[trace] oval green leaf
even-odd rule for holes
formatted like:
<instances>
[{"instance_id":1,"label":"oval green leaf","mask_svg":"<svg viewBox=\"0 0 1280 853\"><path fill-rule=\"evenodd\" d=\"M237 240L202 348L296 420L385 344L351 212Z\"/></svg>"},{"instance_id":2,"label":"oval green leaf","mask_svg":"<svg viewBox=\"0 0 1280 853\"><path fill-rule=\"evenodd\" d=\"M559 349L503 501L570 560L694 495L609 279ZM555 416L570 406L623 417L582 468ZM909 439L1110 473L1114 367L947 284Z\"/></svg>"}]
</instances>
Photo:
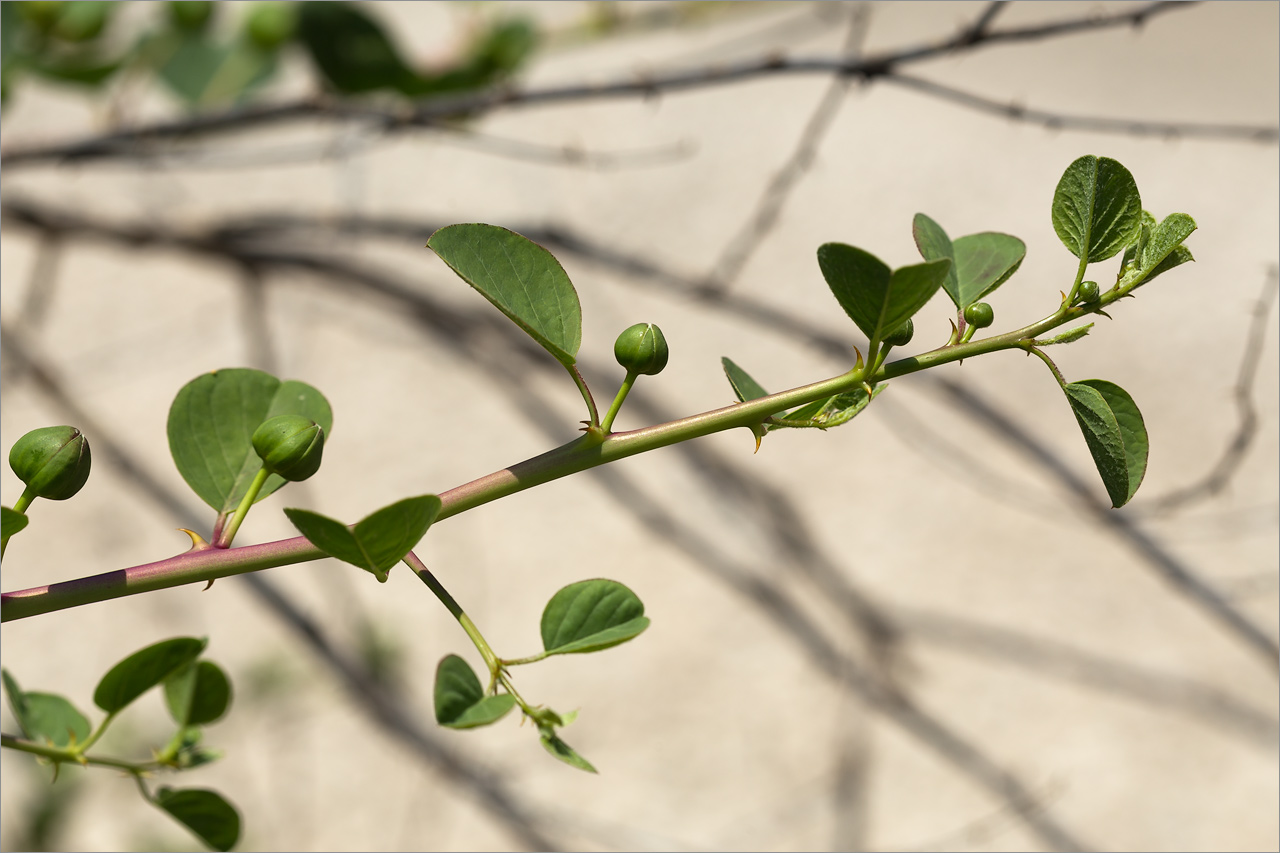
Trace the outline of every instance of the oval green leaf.
<instances>
[{"instance_id":1,"label":"oval green leaf","mask_svg":"<svg viewBox=\"0 0 1280 853\"><path fill-rule=\"evenodd\" d=\"M76 743L83 743L90 736L91 726L86 717L68 700L60 695L38 692L24 692L7 671L0 671L12 711L25 736L35 742L47 742L59 747L66 747Z\"/></svg>"},{"instance_id":2,"label":"oval green leaf","mask_svg":"<svg viewBox=\"0 0 1280 853\"><path fill-rule=\"evenodd\" d=\"M433 233L427 244L448 266L566 366L574 364L581 340L581 309L577 293L560 263L548 250L521 235L504 228L485 224L472 223L448 226Z\"/></svg>"},{"instance_id":3,"label":"oval green leaf","mask_svg":"<svg viewBox=\"0 0 1280 853\"><path fill-rule=\"evenodd\" d=\"M336 2L308 2L299 4L297 37L308 51L315 66L335 89L345 94L357 94L383 89L404 90L413 88L418 82L418 75L407 66L384 29L361 9L363 4Z\"/></svg>"},{"instance_id":4,"label":"oval green leaf","mask_svg":"<svg viewBox=\"0 0 1280 853\"><path fill-rule=\"evenodd\" d=\"M1144 477L1148 459L1149 443L1142 416L1131 396L1117 385L1103 380L1087 380L1069 384L1063 387L1115 509L1123 506L1134 496Z\"/></svg>"},{"instance_id":5,"label":"oval green leaf","mask_svg":"<svg viewBox=\"0 0 1280 853\"><path fill-rule=\"evenodd\" d=\"M124 708L141 695L196 659L206 646L208 640L192 638L172 638L142 649L121 661L105 674L97 686L94 695L94 703L105 712L114 713Z\"/></svg>"},{"instance_id":6,"label":"oval green leaf","mask_svg":"<svg viewBox=\"0 0 1280 853\"><path fill-rule=\"evenodd\" d=\"M779 417L773 426L780 428L811 428L826 429L847 423L859 414L869 403L876 396L887 387L887 383L878 383L870 396L860 388L850 392L837 395L805 405Z\"/></svg>"},{"instance_id":7,"label":"oval green leaf","mask_svg":"<svg viewBox=\"0 0 1280 853\"><path fill-rule=\"evenodd\" d=\"M195 661L165 679L164 688L166 703L173 719L182 727L209 724L221 718L229 708L232 696L231 684L224 671L211 661Z\"/></svg>"},{"instance_id":8,"label":"oval green leaf","mask_svg":"<svg viewBox=\"0 0 1280 853\"><path fill-rule=\"evenodd\" d=\"M913 220L913 238L922 257L928 262L945 258L953 261L953 265L944 279L942 286L955 304L962 309L958 274L954 263L956 255L952 241L941 226L925 214L917 213Z\"/></svg>"},{"instance_id":9,"label":"oval green leaf","mask_svg":"<svg viewBox=\"0 0 1280 853\"><path fill-rule=\"evenodd\" d=\"M620 582L604 579L594 579L571 584L558 591L547 604L541 619L541 635L547 655L594 652L614 646L634 638L648 627L649 619L643 615L645 606L634 593Z\"/></svg>"},{"instance_id":10,"label":"oval green leaf","mask_svg":"<svg viewBox=\"0 0 1280 853\"><path fill-rule=\"evenodd\" d=\"M984 232L958 238L953 244L959 299L956 303L961 312L970 305L983 299L1011 277L1017 270L1025 257L1025 243L1017 237L997 232Z\"/></svg>"},{"instance_id":11,"label":"oval green leaf","mask_svg":"<svg viewBox=\"0 0 1280 853\"><path fill-rule=\"evenodd\" d=\"M237 810L217 792L205 789L174 789L163 787L156 793L155 804L180 822L212 849L219 851L229 851L239 840L241 828L241 819Z\"/></svg>"},{"instance_id":12,"label":"oval green leaf","mask_svg":"<svg viewBox=\"0 0 1280 853\"><path fill-rule=\"evenodd\" d=\"M1065 171L1055 191L1051 212L1052 225L1063 244L1077 257L1092 263L1111 258L1138 238L1142 212L1141 199L1134 179L1130 172L1118 162L1110 158L1087 155L1073 162Z\"/></svg>"},{"instance_id":13,"label":"oval green leaf","mask_svg":"<svg viewBox=\"0 0 1280 853\"><path fill-rule=\"evenodd\" d=\"M291 522L310 542L330 556L357 566L375 575L381 583L387 581L387 572L400 561L423 537L441 510L442 502L436 495L426 495L405 499L376 511L350 529L337 520L306 510L287 507L284 511Z\"/></svg>"},{"instance_id":14,"label":"oval green leaf","mask_svg":"<svg viewBox=\"0 0 1280 853\"><path fill-rule=\"evenodd\" d=\"M1174 213L1165 218L1154 231L1150 239L1143 247L1140 258L1140 269L1148 271L1147 278L1152 277L1152 273L1164 263L1198 227L1193 218L1184 213ZM1175 266L1185 261L1179 260L1168 268Z\"/></svg>"},{"instance_id":15,"label":"oval green leaf","mask_svg":"<svg viewBox=\"0 0 1280 853\"><path fill-rule=\"evenodd\" d=\"M503 694L485 697L480 682L469 664L458 655L447 655L437 667L434 691L434 703L437 722L443 726L458 729L474 728L491 724L498 721L510 711L515 704L515 697L509 694Z\"/></svg>"},{"instance_id":16,"label":"oval green leaf","mask_svg":"<svg viewBox=\"0 0 1280 853\"><path fill-rule=\"evenodd\" d=\"M840 305L874 345L879 344L885 333L898 327L925 305L942 284L952 266L950 258L943 258L890 271L889 267L873 255L855 247L839 243L827 243L818 248L818 261L824 277Z\"/></svg>"},{"instance_id":17,"label":"oval green leaf","mask_svg":"<svg viewBox=\"0 0 1280 853\"><path fill-rule=\"evenodd\" d=\"M0 534L5 540L24 529L30 521L27 515L9 507L1 507L0 512Z\"/></svg>"},{"instance_id":18,"label":"oval green leaf","mask_svg":"<svg viewBox=\"0 0 1280 853\"><path fill-rule=\"evenodd\" d=\"M321 425L327 438L331 435L333 415L328 402L318 390L300 381L282 381L260 370L233 368L210 372L191 381L180 390L169 411L168 432L171 453L180 474L198 496L221 514L236 509L262 463L250 443L253 433L266 419L285 414L302 415ZM286 483L280 476L270 475L254 501L260 501Z\"/></svg>"}]
</instances>

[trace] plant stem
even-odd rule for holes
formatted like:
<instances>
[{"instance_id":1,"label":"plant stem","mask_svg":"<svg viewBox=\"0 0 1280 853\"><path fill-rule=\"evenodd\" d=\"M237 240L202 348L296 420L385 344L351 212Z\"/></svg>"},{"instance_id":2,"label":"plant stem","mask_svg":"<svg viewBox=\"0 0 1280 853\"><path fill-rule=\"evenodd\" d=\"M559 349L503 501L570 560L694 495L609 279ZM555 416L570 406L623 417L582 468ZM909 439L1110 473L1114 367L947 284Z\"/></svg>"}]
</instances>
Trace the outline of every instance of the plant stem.
<instances>
[{"instance_id":1,"label":"plant stem","mask_svg":"<svg viewBox=\"0 0 1280 853\"><path fill-rule=\"evenodd\" d=\"M1060 386L1065 387L1067 383L1063 375L1056 366L1049 356L1037 347L1033 346L1025 347L1029 353L1033 354L1042 360L1049 368L1058 382Z\"/></svg>"},{"instance_id":2,"label":"plant stem","mask_svg":"<svg viewBox=\"0 0 1280 853\"><path fill-rule=\"evenodd\" d=\"M964 359L1008 349L1025 349L1031 339L1115 302L1134 288L1137 283L1105 293L1099 303L1087 307L1063 305L1050 316L1022 328L988 338L947 346L887 364L874 371L853 370L815 383L646 428L611 434L602 439L587 435L542 454L439 494L443 504L437 522L512 494L610 462L729 429L758 427L767 417L784 410L855 389L865 382L873 384ZM161 561L0 595L0 623L119 597L318 559L326 555L302 537L251 546L190 551Z\"/></svg>"},{"instance_id":3,"label":"plant stem","mask_svg":"<svg viewBox=\"0 0 1280 853\"><path fill-rule=\"evenodd\" d=\"M598 428L600 424L597 408L590 390L581 374L575 365L569 364L565 366L579 389L587 406L589 414L588 428Z\"/></svg>"},{"instance_id":4,"label":"plant stem","mask_svg":"<svg viewBox=\"0 0 1280 853\"><path fill-rule=\"evenodd\" d=\"M490 675L490 691L501 670L501 662L479 630L453 597L415 554L411 550L404 558L405 563L433 593L457 620L482 656Z\"/></svg>"},{"instance_id":5,"label":"plant stem","mask_svg":"<svg viewBox=\"0 0 1280 853\"><path fill-rule=\"evenodd\" d=\"M22 493L12 509L20 513L24 513L29 506L34 500L36 496L29 485ZM0 557L2 557L10 537L11 536L5 535L0 540Z\"/></svg>"},{"instance_id":6,"label":"plant stem","mask_svg":"<svg viewBox=\"0 0 1280 853\"><path fill-rule=\"evenodd\" d=\"M259 469L235 513L215 541L214 548L228 549L240 526L269 475L268 471L264 467Z\"/></svg>"},{"instance_id":7,"label":"plant stem","mask_svg":"<svg viewBox=\"0 0 1280 853\"><path fill-rule=\"evenodd\" d=\"M633 385L639 374L628 371L621 386L601 424L601 429L606 435L610 433L614 421Z\"/></svg>"},{"instance_id":8,"label":"plant stem","mask_svg":"<svg viewBox=\"0 0 1280 853\"><path fill-rule=\"evenodd\" d=\"M0 746L50 759L57 762L73 763L82 765L110 767L126 771L136 775L155 768L152 763L134 763L116 759L85 756L74 750L33 742L4 733L0 738Z\"/></svg>"}]
</instances>

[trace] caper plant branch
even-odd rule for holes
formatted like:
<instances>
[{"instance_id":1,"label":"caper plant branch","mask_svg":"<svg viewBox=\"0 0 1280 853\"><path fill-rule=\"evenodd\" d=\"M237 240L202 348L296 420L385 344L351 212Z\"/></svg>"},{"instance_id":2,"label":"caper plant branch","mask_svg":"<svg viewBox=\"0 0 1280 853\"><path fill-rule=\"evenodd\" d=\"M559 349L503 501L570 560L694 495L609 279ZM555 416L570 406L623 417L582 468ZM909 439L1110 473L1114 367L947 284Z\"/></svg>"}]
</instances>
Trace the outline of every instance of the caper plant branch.
<instances>
[{"instance_id":1,"label":"caper plant branch","mask_svg":"<svg viewBox=\"0 0 1280 853\"><path fill-rule=\"evenodd\" d=\"M163 767L162 763L158 761L136 763L122 760L97 756L87 756L82 753L89 743L78 747L61 747L29 741L10 734L0 734L0 746L35 755L58 763L71 762L84 766L99 766L119 769L139 777L144 773Z\"/></svg>"},{"instance_id":2,"label":"caper plant branch","mask_svg":"<svg viewBox=\"0 0 1280 853\"><path fill-rule=\"evenodd\" d=\"M610 434L592 432L545 453L439 494L443 505L437 522L512 494L604 464L733 428L757 428L777 412L877 383L992 352L1032 348L1035 337L1098 310L1129 294L1142 280L1136 277L1102 294L1097 302L1078 306L1063 305L1048 317L1013 331L963 344L948 345L874 369L856 368L837 376L764 397L640 429ZM168 559L78 579L0 594L0 623L140 593L325 558L325 554L301 536L264 544L237 548L194 548L187 552Z\"/></svg>"}]
</instances>

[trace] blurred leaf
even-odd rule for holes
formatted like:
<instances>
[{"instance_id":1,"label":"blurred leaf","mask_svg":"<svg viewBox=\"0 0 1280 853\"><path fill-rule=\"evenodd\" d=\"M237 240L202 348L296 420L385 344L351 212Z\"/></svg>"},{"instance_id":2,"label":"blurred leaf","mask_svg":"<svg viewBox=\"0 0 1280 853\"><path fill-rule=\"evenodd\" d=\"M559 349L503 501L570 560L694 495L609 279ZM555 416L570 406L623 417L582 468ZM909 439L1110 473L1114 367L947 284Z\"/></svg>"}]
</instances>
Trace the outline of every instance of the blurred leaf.
<instances>
[{"instance_id":1,"label":"blurred leaf","mask_svg":"<svg viewBox=\"0 0 1280 853\"><path fill-rule=\"evenodd\" d=\"M611 647L635 638L649 626L649 619L643 615L645 606L634 593L620 582L604 579L594 579L570 584L557 592L547 604L541 619L541 635L547 655L593 652Z\"/></svg>"},{"instance_id":2,"label":"blurred leaf","mask_svg":"<svg viewBox=\"0 0 1280 853\"><path fill-rule=\"evenodd\" d=\"M141 695L196 659L206 646L208 640L192 638L173 638L149 646L129 656L117 664L101 679L94 693L94 700L98 707L109 713L114 713L124 708Z\"/></svg>"},{"instance_id":3,"label":"blurred leaf","mask_svg":"<svg viewBox=\"0 0 1280 853\"><path fill-rule=\"evenodd\" d=\"M72 42L80 43L94 40L102 33L110 19L118 7L117 3L100 0L79 0L66 3L53 28L53 33L56 37Z\"/></svg>"},{"instance_id":4,"label":"blurred leaf","mask_svg":"<svg viewBox=\"0 0 1280 853\"><path fill-rule=\"evenodd\" d=\"M1 507L0 512L0 534L5 540L24 529L29 523L28 516L9 507Z\"/></svg>"},{"instance_id":5,"label":"blurred leaf","mask_svg":"<svg viewBox=\"0 0 1280 853\"><path fill-rule=\"evenodd\" d=\"M469 664L458 655L449 655L442 659L437 668L434 692L434 705L437 722L443 726L458 729L474 728L495 723L508 713L515 704L515 697L510 694L503 694L485 697L479 680Z\"/></svg>"},{"instance_id":6,"label":"blurred leaf","mask_svg":"<svg viewBox=\"0 0 1280 853\"><path fill-rule=\"evenodd\" d=\"M1134 496L1145 474L1149 445L1143 419L1133 399L1121 387L1103 380L1087 380L1063 386L1102 479L1115 508L1123 506Z\"/></svg>"},{"instance_id":7,"label":"blurred leaf","mask_svg":"<svg viewBox=\"0 0 1280 853\"><path fill-rule=\"evenodd\" d=\"M225 673L220 667L210 661L200 660L191 663L167 677L164 682L166 704L174 720L182 727L203 725L214 722L223 716L229 708L232 694L230 682Z\"/></svg>"},{"instance_id":8,"label":"blurred leaf","mask_svg":"<svg viewBox=\"0 0 1280 853\"><path fill-rule=\"evenodd\" d=\"M1076 160L1066 169L1055 191L1051 212L1053 226L1062 243L1077 257L1092 263L1112 257L1139 237L1142 211L1141 199L1134 178L1126 168L1113 159L1086 155Z\"/></svg>"},{"instance_id":9,"label":"blurred leaf","mask_svg":"<svg viewBox=\"0 0 1280 853\"><path fill-rule=\"evenodd\" d=\"M308 50L316 67L334 89L347 94L358 94L384 89L414 89L420 78L403 60L382 27L365 12L370 5L325 0L321 2L302 2L298 10L298 38Z\"/></svg>"},{"instance_id":10,"label":"blurred leaf","mask_svg":"<svg viewBox=\"0 0 1280 853\"><path fill-rule=\"evenodd\" d=\"M572 366L581 341L581 309L577 293L562 266L548 250L517 233L495 226L483 224L457 224L437 230L427 243L454 271L566 366Z\"/></svg>"},{"instance_id":11,"label":"blurred leaf","mask_svg":"<svg viewBox=\"0 0 1280 853\"><path fill-rule=\"evenodd\" d=\"M564 741L558 737L552 727L540 728L540 741L549 754L561 761L569 765L593 774L598 772L591 764Z\"/></svg>"},{"instance_id":12,"label":"blurred leaf","mask_svg":"<svg viewBox=\"0 0 1280 853\"><path fill-rule=\"evenodd\" d=\"M374 574L381 583L387 581L387 572L404 558L420 541L441 510L442 502L436 495L426 495L405 499L376 511L350 528L335 520L307 510L288 508L284 511L292 523L310 542L330 556L348 562Z\"/></svg>"},{"instance_id":13,"label":"blurred leaf","mask_svg":"<svg viewBox=\"0 0 1280 853\"><path fill-rule=\"evenodd\" d=\"M244 42L219 43L203 33L190 32L179 36L167 45L167 57L159 65L157 73L161 80L190 107L206 106L239 100L274 75L276 64L275 56ZM158 55L162 48L152 48Z\"/></svg>"},{"instance_id":14,"label":"blurred leaf","mask_svg":"<svg viewBox=\"0 0 1280 853\"><path fill-rule=\"evenodd\" d=\"M262 464L251 444L252 434L262 422L277 415L294 414L309 418L322 426L327 439L331 434L333 414L322 393L307 384L292 380L284 382L262 371L240 368L212 371L191 381L179 391L169 412L168 433L171 453L180 474L197 495L221 514L236 509ZM278 474L269 476L254 502L260 501L286 483Z\"/></svg>"},{"instance_id":15,"label":"blurred leaf","mask_svg":"<svg viewBox=\"0 0 1280 853\"><path fill-rule=\"evenodd\" d=\"M167 3L168 18L176 29L187 32L199 33L207 29L216 10L217 4L211 0L173 0Z\"/></svg>"},{"instance_id":16,"label":"blurred leaf","mask_svg":"<svg viewBox=\"0 0 1280 853\"><path fill-rule=\"evenodd\" d=\"M24 692L6 669L0 671L11 708L18 723L27 739L40 743L47 741L58 747L66 747L74 743L83 743L90 735L91 727L87 718L74 707L70 701L60 695L38 692Z\"/></svg>"},{"instance_id":17,"label":"blurred leaf","mask_svg":"<svg viewBox=\"0 0 1280 853\"><path fill-rule=\"evenodd\" d=\"M229 851L240 838L241 819L237 810L217 792L205 789L174 789L163 787L156 793L155 804L179 821L211 848L218 851Z\"/></svg>"}]
</instances>

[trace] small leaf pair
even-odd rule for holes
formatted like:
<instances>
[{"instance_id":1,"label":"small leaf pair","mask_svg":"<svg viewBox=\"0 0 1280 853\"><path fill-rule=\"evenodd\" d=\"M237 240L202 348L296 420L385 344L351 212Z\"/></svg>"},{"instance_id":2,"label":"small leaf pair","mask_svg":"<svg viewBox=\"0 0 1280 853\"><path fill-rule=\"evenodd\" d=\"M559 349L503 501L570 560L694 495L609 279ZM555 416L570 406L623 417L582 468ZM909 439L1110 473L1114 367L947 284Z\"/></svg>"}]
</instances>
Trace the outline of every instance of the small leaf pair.
<instances>
[{"instance_id":1,"label":"small leaf pair","mask_svg":"<svg viewBox=\"0 0 1280 853\"><path fill-rule=\"evenodd\" d=\"M441 511L442 501L432 494L404 499L374 512L350 528L336 520L307 510L286 507L284 512L297 529L314 545L330 556L359 567L371 573L382 583L387 582L389 570L398 563L417 545Z\"/></svg>"},{"instance_id":2,"label":"small leaf pair","mask_svg":"<svg viewBox=\"0 0 1280 853\"><path fill-rule=\"evenodd\" d=\"M1121 507L1134 497L1144 477L1148 459L1149 441L1142 416L1131 396L1116 384L1095 379L1066 384L1063 388L1115 509Z\"/></svg>"},{"instance_id":3,"label":"small leaf pair","mask_svg":"<svg viewBox=\"0 0 1280 853\"><path fill-rule=\"evenodd\" d=\"M952 241L940 225L923 213L917 213L913 221L913 237L922 257L929 261L946 258L953 262L942 283L942 287L960 312L965 311L991 293L1012 276L1019 268L1025 256L1025 244L1017 237L997 232L984 232L965 236Z\"/></svg>"},{"instance_id":4,"label":"small leaf pair","mask_svg":"<svg viewBox=\"0 0 1280 853\"><path fill-rule=\"evenodd\" d=\"M870 395L860 388L847 393L831 396L802 406L788 413L779 412L769 416L769 428L812 428L825 429L841 425L853 419L887 386L879 383ZM768 392L744 370L730 359L724 356L721 364L739 402L743 402L768 396Z\"/></svg>"}]
</instances>

